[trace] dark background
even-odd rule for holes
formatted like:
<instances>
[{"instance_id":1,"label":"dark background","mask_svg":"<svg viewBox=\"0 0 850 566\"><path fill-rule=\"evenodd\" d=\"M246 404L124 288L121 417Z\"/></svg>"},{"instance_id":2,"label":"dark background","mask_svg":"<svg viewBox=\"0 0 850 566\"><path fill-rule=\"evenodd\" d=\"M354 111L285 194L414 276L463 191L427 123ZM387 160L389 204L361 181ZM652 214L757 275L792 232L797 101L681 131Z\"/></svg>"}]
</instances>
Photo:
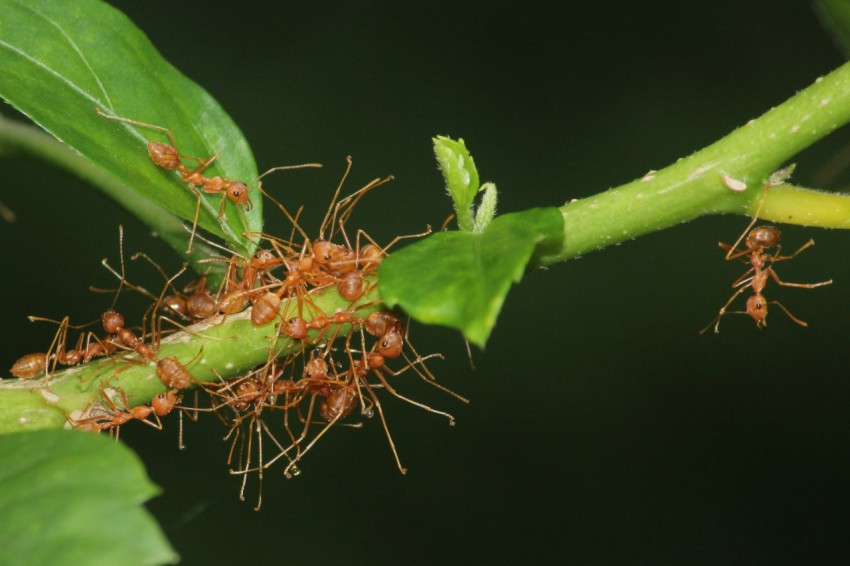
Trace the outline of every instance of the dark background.
<instances>
[{"instance_id":1,"label":"dark background","mask_svg":"<svg viewBox=\"0 0 850 566\"><path fill-rule=\"evenodd\" d=\"M767 288L810 327L801 329L775 309L764 332L745 317L727 317L719 335L697 335L725 301L742 266L725 262L716 241L733 241L748 223L745 218L713 216L526 276L511 293L485 352L475 352L477 370L472 372L456 332L416 326L411 336L420 351L442 351L448 360L433 365L441 382L473 400L468 407L413 380L398 380L400 390L457 416L457 426L391 398L384 403L408 476L398 474L377 418L359 430L336 428L304 459L301 476L287 482L276 467L267 477L263 512L253 513L255 482L245 503L237 501L239 482L227 474L224 431L212 417L187 428L188 451L177 451L175 419L161 434L140 425L123 427L121 438L138 451L164 494L149 504L186 564L267 561L293 564L559 561L589 563L773 563L813 558L834 562L848 550L850 382L847 374L850 301L847 233L783 227L784 244L791 249L813 236L818 245L779 271L789 281L835 280L835 285L814 291ZM668 2L601 3L596 7L532 1L495 6L454 2L391 3L193 2L167 3L117 2L171 62L210 91L241 126L261 167L320 160L323 171L279 174L266 185L288 204L306 204L314 228L350 154L355 158L350 189L390 172L397 180L366 198L353 220L380 241L441 223L451 209L431 154L430 137L441 133L467 139L484 181L493 179L501 190L500 212L565 203L631 180L701 148L792 95L843 61L806 3L725 0L671 9ZM26 322L27 314L88 320L98 317L112 299L88 293L87 286L114 283L98 264L102 257L117 259L117 224L125 225L127 252L146 250L172 270L180 263L142 225L81 183L33 160L2 159L3 202L19 215L16 224L0 224L5 247L1 363L7 368L21 354L46 347L53 330ZM810 184L850 140L842 130L799 157L795 181ZM268 210L270 230L287 228ZM840 177L819 186L842 188Z\"/></svg>"}]
</instances>

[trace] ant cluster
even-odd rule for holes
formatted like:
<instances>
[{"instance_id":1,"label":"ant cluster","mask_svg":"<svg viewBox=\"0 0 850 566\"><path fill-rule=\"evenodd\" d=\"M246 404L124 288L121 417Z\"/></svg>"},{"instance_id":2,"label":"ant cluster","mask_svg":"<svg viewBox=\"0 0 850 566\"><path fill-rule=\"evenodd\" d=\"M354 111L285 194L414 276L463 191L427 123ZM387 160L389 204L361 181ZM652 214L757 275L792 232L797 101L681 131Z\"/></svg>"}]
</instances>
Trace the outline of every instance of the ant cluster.
<instances>
[{"instance_id":1,"label":"ant cluster","mask_svg":"<svg viewBox=\"0 0 850 566\"><path fill-rule=\"evenodd\" d=\"M382 248L360 229L352 243L345 231L346 222L362 196L392 178L376 179L342 200L338 197L352 165L350 160L321 225L318 238L309 238L297 222L301 209L294 215L264 192L293 223L289 239L256 233L260 249L250 257L233 254L206 260L225 264L222 283L212 291L206 274L179 291L174 282L186 269L170 277L144 253L133 256L151 261L166 281L158 296L126 280L121 240L121 273L104 264L120 281L112 306L99 319L104 334L86 330L71 348L68 330L86 327L70 325L68 317L56 322L59 328L47 351L25 355L12 366L11 374L25 381L43 377L49 389L58 367L94 362L102 364L108 371L95 377L97 393L84 410L65 415L69 427L117 434L121 426L136 420L161 430L161 418L177 409L195 419L199 413L213 413L230 429L225 438L231 442L228 461L232 474L242 476L242 499L248 476L257 473L261 483L264 472L280 460L287 478L301 473L297 464L329 430L354 413L369 417L378 414L398 469L405 474L377 391L384 390L396 398L454 422L453 416L403 395L390 382L407 371L464 402L468 401L438 383L425 362L442 354L420 355L410 343L407 326L396 313L380 308L380 301L365 301L375 291L377 269L390 247L403 238L423 236L431 232L398 237ZM162 336L179 330L206 338L203 331L247 310L252 327L270 328L267 354L262 364L235 377L219 368L210 368L213 379L198 379L190 368L203 353L203 346L190 361L160 354ZM202 159L180 155L170 130L113 116L103 116L166 132L172 145L152 141L147 146L154 165L178 172L200 200L198 190L223 193L220 215L228 198L238 205L250 205L244 183L201 174L218 156ZM127 366L151 367L161 390L148 404L135 404L114 380ZM114 304L124 286L153 300L139 327L130 329ZM318 293L335 293L347 307L326 313L314 300ZM207 394L209 404L182 404L188 389ZM190 171L181 160L197 161L201 165ZM164 331L164 321L177 328ZM282 340L289 345L286 349L277 346ZM275 454L267 456L270 444Z\"/></svg>"}]
</instances>

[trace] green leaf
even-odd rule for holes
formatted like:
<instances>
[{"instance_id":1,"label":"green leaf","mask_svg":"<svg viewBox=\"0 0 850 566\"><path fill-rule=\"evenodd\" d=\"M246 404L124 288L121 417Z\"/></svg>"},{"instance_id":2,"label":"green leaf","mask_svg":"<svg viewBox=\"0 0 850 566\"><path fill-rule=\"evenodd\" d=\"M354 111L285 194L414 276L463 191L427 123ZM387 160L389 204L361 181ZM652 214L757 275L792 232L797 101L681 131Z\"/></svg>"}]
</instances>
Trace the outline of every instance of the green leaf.
<instances>
[{"instance_id":1,"label":"green leaf","mask_svg":"<svg viewBox=\"0 0 850 566\"><path fill-rule=\"evenodd\" d=\"M846 57L850 57L850 4L845 0L817 0L814 4L817 13L822 24L831 35L838 46Z\"/></svg>"},{"instance_id":2,"label":"green leaf","mask_svg":"<svg viewBox=\"0 0 850 566\"><path fill-rule=\"evenodd\" d=\"M482 185L480 191L484 193L480 204L476 211L473 226L473 232L480 233L488 226L495 216L498 198L496 187L494 183L489 182Z\"/></svg>"},{"instance_id":3,"label":"green leaf","mask_svg":"<svg viewBox=\"0 0 850 566\"><path fill-rule=\"evenodd\" d=\"M224 266L220 264L210 264L208 260L219 252L212 246L199 239L195 240L192 253L186 255L187 232L181 219L169 213L150 201L140 198L112 176L35 126L0 117L0 153L27 153L63 169L106 192L114 194L120 203L123 196L132 196L132 203L124 204L136 217L155 229L158 235L179 254L183 255L194 271L208 274L208 283L211 288L216 288L216 280L220 281L224 275Z\"/></svg>"},{"instance_id":4,"label":"green leaf","mask_svg":"<svg viewBox=\"0 0 850 566\"><path fill-rule=\"evenodd\" d=\"M444 136L438 136L433 139L435 155L441 172L445 180L447 189L453 201L460 230L473 231L472 205L479 188L479 176L473 160L462 138L456 141Z\"/></svg>"},{"instance_id":5,"label":"green leaf","mask_svg":"<svg viewBox=\"0 0 850 566\"><path fill-rule=\"evenodd\" d=\"M42 127L111 175L120 188L107 192L131 211L139 200L150 200L165 210L191 222L198 200L175 171L163 170L151 161L146 146L148 140L169 142L163 132L106 119L94 112L96 107L115 115L171 129L181 154L205 158L219 152L218 159L205 173L248 183L253 209L247 212L228 202L223 223L218 220L220 194L203 196L199 226L249 251L253 247L241 236L245 231L258 232L262 229L262 207L254 159L241 132L214 99L205 90L181 74L159 54L144 34L123 14L99 0L60 2L49 0L0 0L0 95Z\"/></svg>"},{"instance_id":6,"label":"green leaf","mask_svg":"<svg viewBox=\"0 0 850 566\"><path fill-rule=\"evenodd\" d=\"M0 514L3 518L3 527L0 531L0 550L4 564L84 564L91 565L176 563L178 557L142 503L158 493L158 488L149 481L138 458L124 446L107 438L76 431L38 431L0 436Z\"/></svg>"},{"instance_id":7,"label":"green leaf","mask_svg":"<svg viewBox=\"0 0 850 566\"><path fill-rule=\"evenodd\" d=\"M560 246L563 240L563 216L557 208L537 208L497 217L481 234L466 232L440 232L392 254L382 262L379 272L379 290L383 301L390 307L399 306L414 318L424 323L444 325L461 330L470 342L483 347L491 331L512 282L518 282L527 268L539 254L552 253L551 247Z\"/></svg>"}]
</instances>

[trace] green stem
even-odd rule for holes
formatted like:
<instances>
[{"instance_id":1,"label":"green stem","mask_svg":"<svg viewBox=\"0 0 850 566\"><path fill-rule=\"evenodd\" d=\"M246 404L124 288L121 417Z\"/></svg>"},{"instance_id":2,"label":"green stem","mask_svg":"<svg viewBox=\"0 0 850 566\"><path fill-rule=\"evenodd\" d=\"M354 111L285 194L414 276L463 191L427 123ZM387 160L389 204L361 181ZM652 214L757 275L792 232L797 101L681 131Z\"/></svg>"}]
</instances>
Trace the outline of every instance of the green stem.
<instances>
[{"instance_id":1,"label":"green stem","mask_svg":"<svg viewBox=\"0 0 850 566\"><path fill-rule=\"evenodd\" d=\"M769 188L762 207L758 214L760 219L777 222L824 228L839 228L846 229L850 228L850 196L842 194L825 193L821 191L800 187L789 184L783 184ZM750 204L749 214L755 214L758 207L758 200Z\"/></svg>"},{"instance_id":2,"label":"green stem","mask_svg":"<svg viewBox=\"0 0 850 566\"><path fill-rule=\"evenodd\" d=\"M761 200L770 175L800 151L850 121L850 62L824 77L788 100L706 148L659 171L650 173L639 179L597 195L568 203L560 207L565 222L563 246L559 251L540 259L544 265L568 259L708 214L726 213L753 214ZM769 188L759 217L766 220L833 228L850 228L850 196L823 193L784 184Z\"/></svg>"},{"instance_id":3,"label":"green stem","mask_svg":"<svg viewBox=\"0 0 850 566\"><path fill-rule=\"evenodd\" d=\"M69 418L77 418L95 403L106 404L100 392L107 387L125 394L131 406L146 403L166 389L156 374L156 365L142 363L136 355L103 358L56 373L48 379L0 381L0 434L23 430L63 427ZM334 336L348 334L349 325L331 326L322 331L312 331L302 343L283 336L275 338L275 325L271 323L257 327L251 323L249 309L236 315L216 317L162 339L158 352L159 359L176 356L197 382L210 382L235 378L273 359L291 354ZM355 312L357 317L364 318L381 307L376 285L370 284L371 289L353 305L341 297L334 286L309 296L315 312L333 313L342 310ZM279 321L298 316L298 300L282 305ZM301 315L309 321L308 308Z\"/></svg>"},{"instance_id":4,"label":"green stem","mask_svg":"<svg viewBox=\"0 0 850 566\"><path fill-rule=\"evenodd\" d=\"M224 272L222 268L201 261L217 254L216 250L199 239L195 238L192 254L186 255L188 234L181 219L148 200L141 197L103 169L95 165L37 127L10 120L0 115L0 153L22 152L46 161L74 175L98 188L151 228L171 247L186 260L195 272L202 273L213 270Z\"/></svg>"}]
</instances>

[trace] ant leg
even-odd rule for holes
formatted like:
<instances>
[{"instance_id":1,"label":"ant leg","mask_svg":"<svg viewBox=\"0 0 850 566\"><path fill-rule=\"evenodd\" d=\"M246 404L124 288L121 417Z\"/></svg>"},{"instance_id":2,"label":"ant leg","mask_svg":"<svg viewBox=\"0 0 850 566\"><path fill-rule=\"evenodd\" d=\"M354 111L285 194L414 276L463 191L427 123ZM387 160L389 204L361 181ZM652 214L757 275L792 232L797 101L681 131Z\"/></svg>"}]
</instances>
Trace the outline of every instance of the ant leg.
<instances>
[{"instance_id":1,"label":"ant leg","mask_svg":"<svg viewBox=\"0 0 850 566\"><path fill-rule=\"evenodd\" d=\"M743 287L747 287L751 285L751 283L755 276L754 273L756 268L750 268L732 283L731 286L733 288Z\"/></svg>"},{"instance_id":2,"label":"ant leg","mask_svg":"<svg viewBox=\"0 0 850 566\"><path fill-rule=\"evenodd\" d=\"M165 133L168 137L172 145L176 150L176 143L173 135L171 131L164 127L151 124L122 117L116 115L108 114L103 111L97 106L94 110L101 116L108 119L126 123L132 125L147 128Z\"/></svg>"},{"instance_id":3,"label":"ant leg","mask_svg":"<svg viewBox=\"0 0 850 566\"><path fill-rule=\"evenodd\" d=\"M166 134L169 139L171 147L180 159L186 159L196 161L204 165L199 172L209 166L217 155L210 159L206 159L185 155L177 152L177 144L172 132L167 128L144 122L109 114L96 107L95 111L101 116L108 119L126 123L132 125L162 132ZM167 167L171 169L176 167Z\"/></svg>"},{"instance_id":4,"label":"ant leg","mask_svg":"<svg viewBox=\"0 0 850 566\"><path fill-rule=\"evenodd\" d=\"M379 415L394 457L398 468L403 475L406 475L407 469L402 465L390 432L380 403L375 393L370 385L364 381L362 381L370 396L374 405L378 410Z\"/></svg>"},{"instance_id":5,"label":"ant leg","mask_svg":"<svg viewBox=\"0 0 850 566\"><path fill-rule=\"evenodd\" d=\"M345 158L347 162L346 169L340 181L332 198L325 216L320 226L319 236L318 240L324 240L325 230L335 225L336 205L343 186L350 172L352 165L352 159L350 155Z\"/></svg>"},{"instance_id":6,"label":"ant leg","mask_svg":"<svg viewBox=\"0 0 850 566\"><path fill-rule=\"evenodd\" d=\"M834 282L831 279L826 281L815 283L794 283L788 282L781 280L772 268L768 268L767 271L775 282L779 285L789 287L810 289L828 285L832 284Z\"/></svg>"},{"instance_id":7,"label":"ant leg","mask_svg":"<svg viewBox=\"0 0 850 566\"><path fill-rule=\"evenodd\" d=\"M788 309L778 301L769 301L769 304L774 304L780 307L786 314L790 319L799 325L804 327L808 326L806 322L799 319L792 315Z\"/></svg>"},{"instance_id":8,"label":"ant leg","mask_svg":"<svg viewBox=\"0 0 850 566\"><path fill-rule=\"evenodd\" d=\"M776 254L770 257L771 262L783 261L791 259L795 257L800 253L806 249L814 245L814 240L810 239L792 254L784 256L779 255L781 248L777 248Z\"/></svg>"},{"instance_id":9,"label":"ant leg","mask_svg":"<svg viewBox=\"0 0 850 566\"><path fill-rule=\"evenodd\" d=\"M767 185L764 189L764 194L761 199L756 211L747 227L744 230L731 248L732 249L727 249L727 253L724 259L729 260L749 254L751 250L746 250L744 251L738 250L738 246L744 239L756 223L761 210L764 204L767 191ZM726 248L722 244L721 247Z\"/></svg>"},{"instance_id":10,"label":"ant leg","mask_svg":"<svg viewBox=\"0 0 850 566\"><path fill-rule=\"evenodd\" d=\"M434 409L427 405L420 403L400 394L391 386L378 368L372 368L373 372L385 389L394 396L402 400L429 412L447 417L450 426L454 426L455 422L454 417L448 413ZM433 385L440 387L436 384L429 381ZM401 370L399 373L403 372L405 370ZM408 368L413 366L407 365Z\"/></svg>"},{"instance_id":11,"label":"ant leg","mask_svg":"<svg viewBox=\"0 0 850 566\"><path fill-rule=\"evenodd\" d=\"M376 188L388 183L394 179L393 175L383 178L377 178L372 180L368 184L342 199L336 205L334 213L334 223L340 225L340 229L344 231L343 227L352 214L356 206L366 193Z\"/></svg>"},{"instance_id":12,"label":"ant leg","mask_svg":"<svg viewBox=\"0 0 850 566\"><path fill-rule=\"evenodd\" d=\"M216 161L220 153L216 153L206 159L198 158L179 154L181 158L194 160L199 162L201 164L193 170L188 172L184 176L184 181L193 178L197 175L199 175L205 171L212 163Z\"/></svg>"},{"instance_id":13,"label":"ant leg","mask_svg":"<svg viewBox=\"0 0 850 566\"><path fill-rule=\"evenodd\" d=\"M271 168L259 176L258 180L273 172L285 170L289 170L305 168L321 168L323 164L317 163L308 163L304 164L285 166L278 166Z\"/></svg>"},{"instance_id":14,"label":"ant leg","mask_svg":"<svg viewBox=\"0 0 850 566\"><path fill-rule=\"evenodd\" d=\"M192 253L193 249L193 242L195 235L197 227L198 222L202 196L198 190L190 183L189 187L192 192L197 198L195 211L193 220L193 224L189 241L188 246L186 253L188 254Z\"/></svg>"},{"instance_id":15,"label":"ant leg","mask_svg":"<svg viewBox=\"0 0 850 566\"><path fill-rule=\"evenodd\" d=\"M288 477L298 474L293 469L297 469L297 463L316 443L341 417L341 413L326 424L322 429L310 442L304 449L300 451L296 458L290 462L284 471L284 476ZM276 459L280 457L283 454L276 456ZM287 451L293 447L293 444Z\"/></svg>"},{"instance_id":16,"label":"ant leg","mask_svg":"<svg viewBox=\"0 0 850 566\"><path fill-rule=\"evenodd\" d=\"M736 298L744 292L749 287L742 287L735 291L726 303L721 308L716 318L708 325L700 331L700 335L704 333L711 327L714 326L714 333L719 333L719 323L724 315L729 314L726 310Z\"/></svg>"},{"instance_id":17,"label":"ant leg","mask_svg":"<svg viewBox=\"0 0 850 566\"><path fill-rule=\"evenodd\" d=\"M748 263L748 259L744 256L748 256L751 254L751 250L747 249L742 250L738 250L734 247L729 245L722 242L718 242L719 247L727 252L725 259L728 260L740 259L744 263Z\"/></svg>"},{"instance_id":18,"label":"ant leg","mask_svg":"<svg viewBox=\"0 0 850 566\"><path fill-rule=\"evenodd\" d=\"M305 426L298 438L293 440L289 447L284 450L275 438L275 442L280 450L280 452L267 462L261 464L262 469L268 469L281 458L286 457L289 463L284 472L284 476L298 475L300 472L295 465L296 463L307 450L301 450L300 443L306 439L311 421L315 397L311 402L309 409ZM231 475L246 475L251 472L260 470L257 468L251 468L249 462L243 469L237 470L230 470ZM288 411L285 411L284 421L286 429L292 439L293 435L288 425ZM294 459L288 455L293 448L296 449L296 455ZM318 437L309 444L308 449L318 438Z\"/></svg>"},{"instance_id":19,"label":"ant leg","mask_svg":"<svg viewBox=\"0 0 850 566\"><path fill-rule=\"evenodd\" d=\"M437 382L435 377L423 362L428 359L433 358L443 359L443 355L437 353L424 356L419 355L408 342L408 346L412 349L417 358L413 360L409 359L406 354L402 354L409 365L395 373L388 368L382 368L393 375L398 375L408 369L412 368L419 377L428 384L449 394L461 401L468 404L469 400L460 395ZM419 368L415 367L417 364Z\"/></svg>"}]
</instances>

